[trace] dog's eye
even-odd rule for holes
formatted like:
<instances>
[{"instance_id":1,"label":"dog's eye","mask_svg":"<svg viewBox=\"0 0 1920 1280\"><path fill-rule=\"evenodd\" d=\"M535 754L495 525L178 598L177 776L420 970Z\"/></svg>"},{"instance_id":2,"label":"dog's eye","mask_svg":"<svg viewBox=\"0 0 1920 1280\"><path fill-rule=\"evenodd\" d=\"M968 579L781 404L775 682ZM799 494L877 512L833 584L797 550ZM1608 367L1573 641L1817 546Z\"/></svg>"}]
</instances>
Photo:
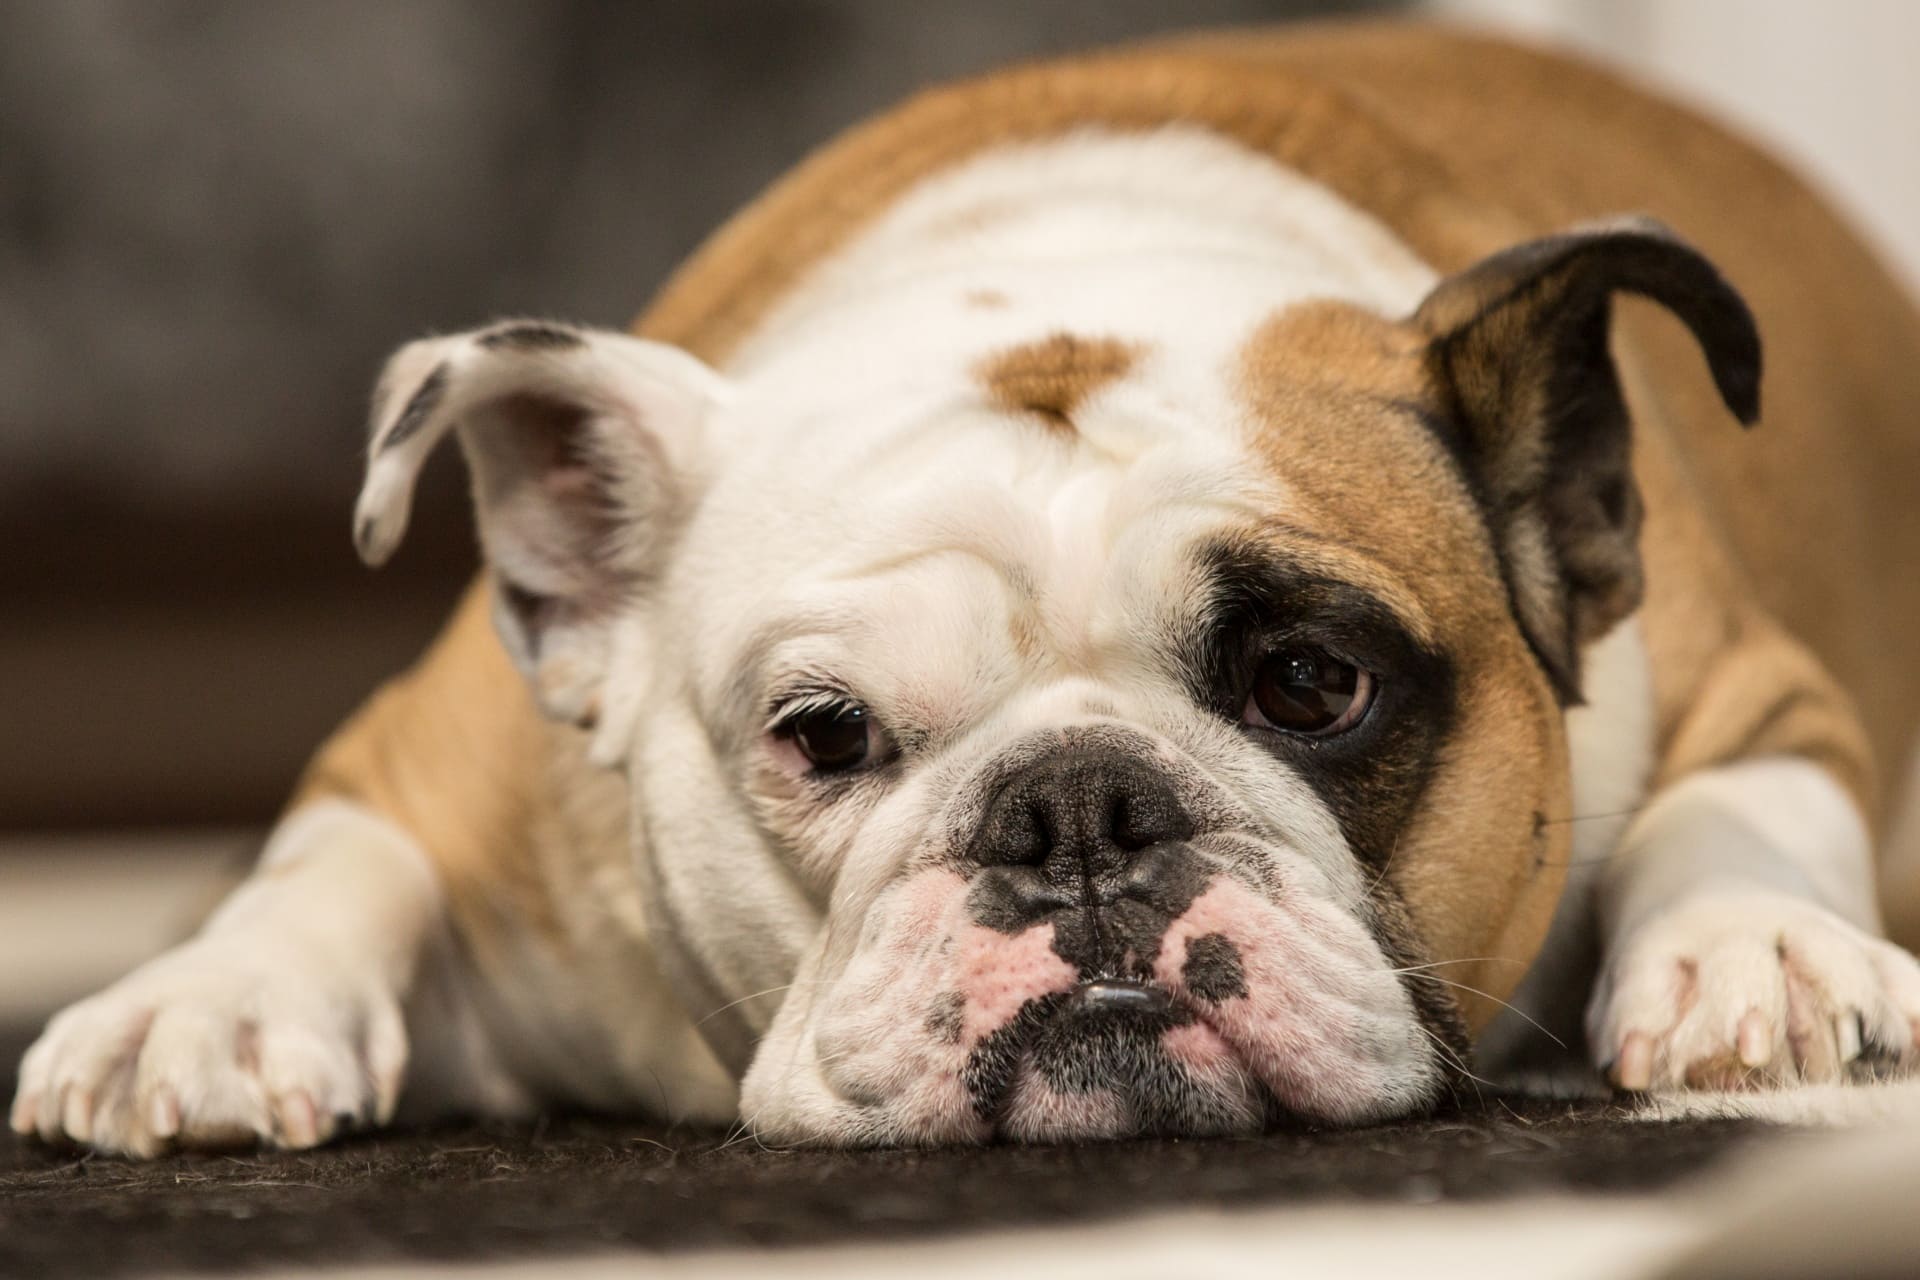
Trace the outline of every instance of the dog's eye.
<instances>
[{"instance_id":1,"label":"dog's eye","mask_svg":"<svg viewBox=\"0 0 1920 1280\"><path fill-rule=\"evenodd\" d=\"M1316 649L1290 648L1269 653L1258 666L1242 712L1243 723L1256 727L1312 736L1327 736L1345 731L1360 722L1372 700L1376 682L1367 670Z\"/></svg>"},{"instance_id":2,"label":"dog's eye","mask_svg":"<svg viewBox=\"0 0 1920 1280\"><path fill-rule=\"evenodd\" d=\"M864 763L872 752L874 733L870 713L858 704L842 703L804 711L783 723L777 734L788 739L814 770L823 773L841 772Z\"/></svg>"}]
</instances>

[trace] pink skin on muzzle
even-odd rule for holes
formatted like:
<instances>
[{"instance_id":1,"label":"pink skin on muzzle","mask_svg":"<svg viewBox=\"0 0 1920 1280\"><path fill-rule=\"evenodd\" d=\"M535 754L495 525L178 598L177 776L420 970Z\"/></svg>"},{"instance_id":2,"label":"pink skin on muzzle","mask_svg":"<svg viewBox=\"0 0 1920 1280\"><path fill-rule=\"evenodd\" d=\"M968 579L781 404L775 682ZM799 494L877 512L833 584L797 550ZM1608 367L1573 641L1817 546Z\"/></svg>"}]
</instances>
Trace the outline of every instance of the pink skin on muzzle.
<instances>
[{"instance_id":1,"label":"pink skin on muzzle","mask_svg":"<svg viewBox=\"0 0 1920 1280\"><path fill-rule=\"evenodd\" d=\"M1027 1063L1017 1066L999 1097L983 1098L969 1064L984 1043L1014 1022L1031 1003L1070 993L1082 978L1053 948L1054 926L1045 922L1008 936L969 918L966 877L947 869L917 872L884 892L871 909L856 956L818 1010L815 1039L822 1077L842 1100L856 1109L869 1138L887 1142L983 1141L1000 1132L1027 1139L1115 1136L1141 1127L1125 1087L1062 1090ZM1255 1081L1289 1111L1315 1121L1350 1122L1388 1113L1396 1101L1425 1091L1433 1063L1410 1003L1370 934L1352 915L1322 901L1268 900L1228 874L1219 874L1165 931L1150 969L1154 982L1172 995L1182 1023L1160 1033L1159 1048L1184 1088L1216 1098L1214 1128L1256 1129L1263 1119ZM1199 939L1234 956L1244 994L1203 995L1187 977L1190 948Z\"/></svg>"},{"instance_id":2,"label":"pink skin on muzzle","mask_svg":"<svg viewBox=\"0 0 1920 1280\"><path fill-rule=\"evenodd\" d=\"M1200 1014L1200 1022L1168 1032L1168 1051L1196 1067L1231 1059L1263 1084L1286 1109L1314 1120L1351 1123L1381 1115L1381 1099L1403 1094L1414 1081L1407 1078L1410 1056L1432 1071L1412 1005L1370 934L1350 915L1318 900L1275 904L1224 874L1216 879L1165 932L1153 970L1155 979ZM1211 1002L1193 991L1185 977L1191 943L1210 936L1224 936L1237 953L1246 994Z\"/></svg>"}]
</instances>

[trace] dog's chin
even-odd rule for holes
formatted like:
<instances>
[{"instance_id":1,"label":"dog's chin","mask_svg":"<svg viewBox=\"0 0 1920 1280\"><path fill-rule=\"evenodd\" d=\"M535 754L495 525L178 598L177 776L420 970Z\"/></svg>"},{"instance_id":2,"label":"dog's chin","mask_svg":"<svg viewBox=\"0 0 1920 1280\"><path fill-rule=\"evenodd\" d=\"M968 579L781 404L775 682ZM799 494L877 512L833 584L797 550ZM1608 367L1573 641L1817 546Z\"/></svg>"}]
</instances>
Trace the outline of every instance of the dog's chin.
<instances>
[{"instance_id":1,"label":"dog's chin","mask_svg":"<svg viewBox=\"0 0 1920 1280\"><path fill-rule=\"evenodd\" d=\"M858 1082L829 1065L821 1074L823 1082L848 1086L809 1100L791 1095L759 1113L753 1126L763 1138L797 1145L866 1146L926 1146L996 1142L1055 1143L1151 1136L1219 1136L1253 1134L1292 1116L1253 1073L1244 1055L1199 1012L1151 982L1093 982L1027 1002L1016 1016L956 1061L929 1044L924 1055L905 1051L895 1059L904 1068L877 1097L870 1070ZM1100 988L1117 988L1145 1008L1104 1008Z\"/></svg>"},{"instance_id":2,"label":"dog's chin","mask_svg":"<svg viewBox=\"0 0 1920 1280\"><path fill-rule=\"evenodd\" d=\"M768 1140L821 1145L923 1145L1004 1140L1055 1141L1151 1134L1212 1135L1256 1132L1277 1118L1313 1125L1366 1123L1409 1113L1431 1103L1439 1083L1435 1050L1393 968L1355 915L1305 892L1265 893L1231 875L1215 874L1171 912L1113 909L1106 922L1133 926L1146 943L1098 967L1067 960L1085 936L1061 938L1062 915L1008 929L981 925L967 876L937 869L908 876L886 891L863 918L862 942L836 981L805 983L780 1017L743 1084L743 1112Z\"/></svg>"},{"instance_id":3,"label":"dog's chin","mask_svg":"<svg viewBox=\"0 0 1920 1280\"><path fill-rule=\"evenodd\" d=\"M1150 984L1088 983L1065 996L1035 1004L1003 1032L1004 1045L985 1045L971 1060L974 1091L997 1137L1024 1142L1056 1142L1152 1135L1212 1136L1258 1132L1277 1108L1225 1038L1194 1012Z\"/></svg>"}]
</instances>

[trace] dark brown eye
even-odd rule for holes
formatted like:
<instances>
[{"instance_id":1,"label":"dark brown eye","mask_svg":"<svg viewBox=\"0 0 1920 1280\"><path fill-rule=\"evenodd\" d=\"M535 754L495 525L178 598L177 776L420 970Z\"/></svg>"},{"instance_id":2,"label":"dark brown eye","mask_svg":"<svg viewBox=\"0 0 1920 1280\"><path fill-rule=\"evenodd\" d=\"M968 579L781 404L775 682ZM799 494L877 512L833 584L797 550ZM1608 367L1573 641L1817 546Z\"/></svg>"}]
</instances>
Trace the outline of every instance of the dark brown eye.
<instances>
[{"instance_id":1,"label":"dark brown eye","mask_svg":"<svg viewBox=\"0 0 1920 1280\"><path fill-rule=\"evenodd\" d=\"M1363 718L1376 686L1368 671L1315 649L1294 648L1272 652L1259 664L1241 716L1245 724L1306 735L1327 736L1349 729Z\"/></svg>"},{"instance_id":2,"label":"dark brown eye","mask_svg":"<svg viewBox=\"0 0 1920 1280\"><path fill-rule=\"evenodd\" d=\"M870 754L872 735L871 717L865 708L848 703L805 712L786 723L782 730L815 771L826 773L850 769L864 762Z\"/></svg>"}]
</instances>

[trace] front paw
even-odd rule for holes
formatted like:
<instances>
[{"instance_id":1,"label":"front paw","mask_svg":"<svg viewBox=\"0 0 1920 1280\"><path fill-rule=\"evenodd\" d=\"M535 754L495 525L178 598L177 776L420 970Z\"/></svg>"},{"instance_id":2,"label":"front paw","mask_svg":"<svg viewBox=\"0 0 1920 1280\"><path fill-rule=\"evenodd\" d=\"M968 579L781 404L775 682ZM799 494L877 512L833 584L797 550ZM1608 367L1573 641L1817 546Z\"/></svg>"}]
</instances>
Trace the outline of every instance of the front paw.
<instances>
[{"instance_id":1,"label":"front paw","mask_svg":"<svg viewBox=\"0 0 1920 1280\"><path fill-rule=\"evenodd\" d=\"M1851 925L1818 905L1782 892L1744 889L1699 894L1653 917L1620 942L1606 962L1588 1011L1588 1040L1603 1071L1619 1089L1734 1089L1872 1078L1911 1070L1920 1036L1920 966L1910 954Z\"/></svg>"},{"instance_id":2,"label":"front paw","mask_svg":"<svg viewBox=\"0 0 1920 1280\"><path fill-rule=\"evenodd\" d=\"M383 989L352 990L324 967L204 939L161 957L119 983L59 1013L24 1058L10 1121L16 1132L145 1158L173 1147L208 1149L261 1142L285 1148L313 1147L346 1125L391 1117L408 1049L397 1002Z\"/></svg>"}]
</instances>

